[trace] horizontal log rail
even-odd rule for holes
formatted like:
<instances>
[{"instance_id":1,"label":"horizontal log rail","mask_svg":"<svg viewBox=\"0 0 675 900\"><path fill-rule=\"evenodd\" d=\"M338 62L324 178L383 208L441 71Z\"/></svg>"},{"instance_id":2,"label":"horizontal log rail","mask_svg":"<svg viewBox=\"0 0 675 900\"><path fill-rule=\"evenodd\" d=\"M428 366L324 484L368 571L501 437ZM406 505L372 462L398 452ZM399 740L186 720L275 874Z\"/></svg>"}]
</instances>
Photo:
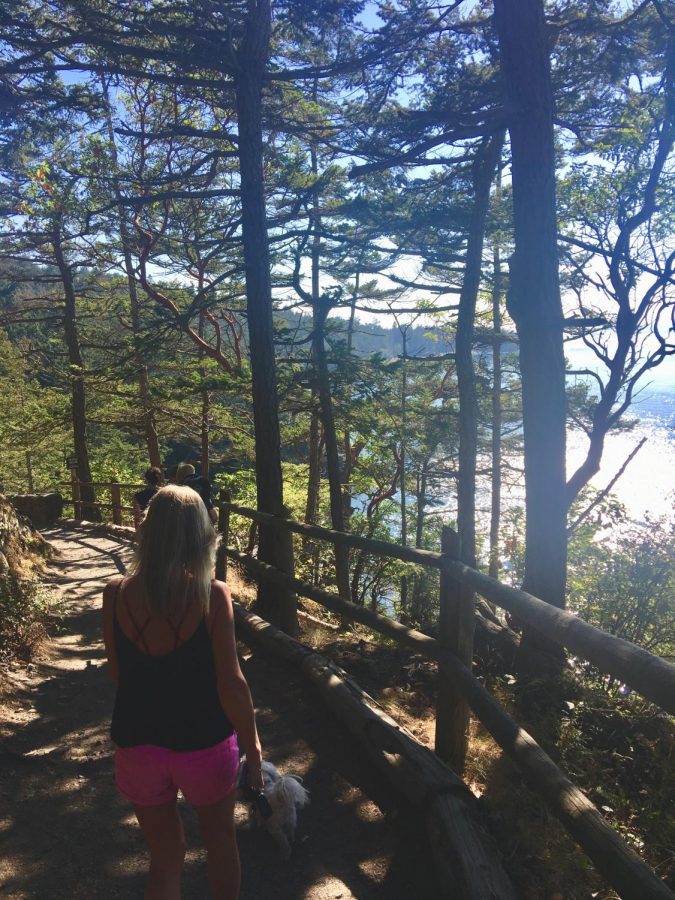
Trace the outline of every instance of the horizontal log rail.
<instances>
[{"instance_id":1,"label":"horizontal log rail","mask_svg":"<svg viewBox=\"0 0 675 900\"><path fill-rule=\"evenodd\" d=\"M308 597L341 616L351 619L432 659L451 674L460 692L473 711L508 757L516 764L534 791L544 798L549 807L608 882L627 900L674 900L675 896L644 861L623 840L606 821L600 812L559 768L528 732L521 727L452 653L442 648L438 640L406 626L392 619L342 599L338 595L313 586L278 570L233 548L227 547L225 551L228 557L242 565L255 576L292 589L299 594Z\"/></svg>"},{"instance_id":2,"label":"horizontal log rail","mask_svg":"<svg viewBox=\"0 0 675 900\"><path fill-rule=\"evenodd\" d=\"M441 678L450 679L463 699L534 790L541 797L606 880L625 900L675 900L675 895L613 829L598 810L549 757L529 733L518 724L443 641L424 634L398 622L278 570L226 544L221 548L220 561L230 559L240 564L258 579L265 579L311 599L340 616L344 620L355 621L431 659L438 663ZM458 562L456 558L428 551L416 551L407 561L440 569L441 576L461 581L496 604L514 612L524 621L578 653L605 670L621 672L617 677L668 710L673 711L672 665L624 641L596 629L571 614L555 609L525 592L510 588ZM263 525L286 527L297 533L324 540L338 539L372 553L402 558L399 546L352 535L347 535L241 507L223 500L220 505L220 523L226 539L231 514L240 514ZM661 692L653 683L654 678L661 678ZM638 677L632 669L636 666L642 670ZM131 534L131 529L118 529Z\"/></svg>"},{"instance_id":3,"label":"horizontal log rail","mask_svg":"<svg viewBox=\"0 0 675 900\"><path fill-rule=\"evenodd\" d=\"M444 556L437 552L404 547L385 541L366 538L359 535L337 531L262 512L229 502L220 504L235 514L243 516L262 524L286 528L292 532L308 537L340 544L344 546L351 547L421 565L441 569L443 565Z\"/></svg>"},{"instance_id":4,"label":"horizontal log rail","mask_svg":"<svg viewBox=\"0 0 675 900\"><path fill-rule=\"evenodd\" d=\"M146 484L134 483L128 483L105 481L107 482L97 481L86 482L78 479L78 484L81 486L89 486L110 489L112 483L123 489L131 490L132 489L138 491L148 486ZM71 487L71 481L62 481L57 483L58 486Z\"/></svg>"},{"instance_id":5,"label":"horizontal log rail","mask_svg":"<svg viewBox=\"0 0 675 900\"><path fill-rule=\"evenodd\" d=\"M416 812L425 826L436 867L439 899L448 900L516 900L516 894L486 829L475 797L461 779L443 764L436 754L395 721L336 664L273 626L235 602L234 606L237 637L255 649L259 649L297 669L319 695L332 717L342 724L342 733L359 743L361 753L372 761L398 794L403 796Z\"/></svg>"},{"instance_id":6,"label":"horizontal log rail","mask_svg":"<svg viewBox=\"0 0 675 900\"><path fill-rule=\"evenodd\" d=\"M316 587L280 571L232 547L224 547L226 556L244 567L256 578L263 578L311 599L345 619L359 622L372 630L437 662L440 671L449 675L472 710L507 756L518 768L534 792L539 794L605 879L624 900L675 900L675 895L611 827L599 811L545 752L529 733L518 724L460 660L438 640L406 626L393 619L342 599L339 595ZM135 537L132 529L62 519L62 524L100 531L109 528L116 535L123 532L129 541ZM335 694L335 678L329 672L330 692ZM279 632L273 642L278 644L287 637ZM401 769L401 762L397 758L393 769ZM478 896L503 896L500 892ZM456 811L452 810L451 821L456 820ZM241 610L237 618L247 615ZM251 623L257 619L248 615ZM269 630L271 626L258 627Z\"/></svg>"},{"instance_id":7,"label":"horizontal log rail","mask_svg":"<svg viewBox=\"0 0 675 900\"><path fill-rule=\"evenodd\" d=\"M102 509L115 509L117 508L123 511L133 512L134 506L125 505L115 506L114 504L97 501L74 501L68 498L63 498L63 502L64 506L74 506L76 502L80 503L81 505L92 506Z\"/></svg>"},{"instance_id":8,"label":"horizontal log rail","mask_svg":"<svg viewBox=\"0 0 675 900\"><path fill-rule=\"evenodd\" d=\"M332 542L337 541L372 553L396 558L445 571L457 580L464 583L491 602L517 615L519 619L546 637L587 660L600 670L619 679L623 684L675 716L675 665L628 642L593 626L571 613L557 608L524 591L509 586L440 553L405 548L387 542L339 532L264 513L231 503L223 503L229 511L266 525L285 528L302 535Z\"/></svg>"}]
</instances>

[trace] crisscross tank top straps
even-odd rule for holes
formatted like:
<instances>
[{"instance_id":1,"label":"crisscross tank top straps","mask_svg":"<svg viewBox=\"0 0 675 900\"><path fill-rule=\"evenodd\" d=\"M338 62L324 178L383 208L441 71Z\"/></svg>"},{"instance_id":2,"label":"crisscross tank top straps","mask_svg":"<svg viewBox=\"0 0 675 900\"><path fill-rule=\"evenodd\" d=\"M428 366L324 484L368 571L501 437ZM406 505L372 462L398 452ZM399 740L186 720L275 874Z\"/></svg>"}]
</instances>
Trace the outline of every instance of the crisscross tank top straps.
<instances>
[{"instance_id":1,"label":"crisscross tank top straps","mask_svg":"<svg viewBox=\"0 0 675 900\"><path fill-rule=\"evenodd\" d=\"M167 618L175 637L174 649L160 656L150 655L145 635L152 616L138 622L127 604L126 609L135 631L135 639L131 640L121 628L118 618L118 603L126 602L121 581L114 601L114 628L119 674L111 728L111 738L119 748L150 744L181 752L205 749L221 742L233 733L233 728L222 708L218 694L215 665L210 635L204 616L190 638L181 641L181 630L186 612L178 624Z\"/></svg>"}]
</instances>

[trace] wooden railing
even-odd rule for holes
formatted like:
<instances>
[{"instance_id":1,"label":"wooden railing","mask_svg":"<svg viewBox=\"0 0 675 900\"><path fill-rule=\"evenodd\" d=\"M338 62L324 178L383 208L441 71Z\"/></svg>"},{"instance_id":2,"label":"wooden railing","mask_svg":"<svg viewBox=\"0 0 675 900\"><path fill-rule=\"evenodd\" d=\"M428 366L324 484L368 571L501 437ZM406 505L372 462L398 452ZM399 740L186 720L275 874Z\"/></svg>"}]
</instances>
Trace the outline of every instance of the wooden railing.
<instances>
[{"instance_id":1,"label":"wooden railing","mask_svg":"<svg viewBox=\"0 0 675 900\"><path fill-rule=\"evenodd\" d=\"M344 620L355 621L439 663L439 685L436 713L436 753L457 772L462 773L467 749L469 710L478 718L507 756L515 763L534 791L539 794L610 885L627 900L675 900L675 895L609 825L602 815L536 742L471 673L474 620L474 591L499 607L516 615L520 622L617 679L670 714L675 714L675 665L591 625L571 613L556 608L523 591L507 586L462 563L457 556L457 535L448 527L443 528L441 553L405 547L275 516L231 503L223 491L219 508L219 527L223 538L216 568L217 577L226 578L228 558L238 563L258 579L265 579L322 605ZM282 528L307 538L321 540L440 570L439 638L434 638L274 568L229 545L231 515L241 515L261 527ZM111 509L114 524L119 524L120 511L131 508L122 506L118 489L140 489L138 485L120 484L114 481L94 485L110 489L112 502L96 504L102 509ZM81 519L81 500L73 483L74 518Z\"/></svg>"},{"instance_id":2,"label":"wooden railing","mask_svg":"<svg viewBox=\"0 0 675 900\"><path fill-rule=\"evenodd\" d=\"M523 591L505 585L463 564L457 557L457 537L447 526L443 531L442 553L403 547L263 513L222 500L220 524L224 539L216 573L224 578L229 557L258 578L266 579L316 602L345 619L362 623L375 631L436 661L439 665L439 687L436 715L436 752L459 773L464 769L470 708L506 754L517 765L532 788L540 795L601 873L623 898L671 898L675 895L609 825L600 812L471 673L474 619L473 591L499 607L515 614L522 623L621 681L669 713L675 715L675 666ZM440 612L438 640L427 635L278 570L228 545L231 516L237 514L266 527L283 528L305 537L328 541L440 570Z\"/></svg>"},{"instance_id":3,"label":"wooden railing","mask_svg":"<svg viewBox=\"0 0 675 900\"><path fill-rule=\"evenodd\" d=\"M124 513L133 513L133 505L123 503L122 491L136 493L146 485L119 482L116 478L112 478L108 481L87 482L81 481L73 470L70 482L60 482L58 486L62 488L70 487L70 497L64 496L63 501L65 506L73 506L73 517L77 522L87 518L84 514L85 507L94 507L100 511L109 510L113 524L118 525L124 524ZM85 485L104 490L110 498L110 502L83 500L81 488ZM131 520L131 516L126 517Z\"/></svg>"}]
</instances>

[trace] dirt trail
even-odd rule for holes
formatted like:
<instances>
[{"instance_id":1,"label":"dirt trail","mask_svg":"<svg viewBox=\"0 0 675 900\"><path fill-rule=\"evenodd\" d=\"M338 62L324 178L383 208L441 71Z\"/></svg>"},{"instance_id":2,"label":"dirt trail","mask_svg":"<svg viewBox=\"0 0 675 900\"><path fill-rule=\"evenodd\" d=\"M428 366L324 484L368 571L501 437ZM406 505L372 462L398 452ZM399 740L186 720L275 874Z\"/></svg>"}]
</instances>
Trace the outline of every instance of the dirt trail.
<instances>
[{"instance_id":1,"label":"dirt trail","mask_svg":"<svg viewBox=\"0 0 675 900\"><path fill-rule=\"evenodd\" d=\"M114 689L103 666L99 606L103 581L123 570L130 553L128 546L106 537L56 530L44 534L59 552L49 570L49 580L63 592L68 612L62 632L50 642L47 657L28 670L16 668L10 675L15 689L0 707L0 897L15 900L81 900L92 898L142 898L146 860L141 837L130 808L114 789L108 727ZM261 658L248 655L243 664L256 704L264 753L282 770L302 775L312 797L311 807L301 812L298 837L291 861L281 862L268 835L248 826L245 808L238 808L239 840L243 870L242 900L404 900L429 900L439 896L421 823L405 811L398 813L383 781L329 716L318 709L312 696L287 672ZM183 897L187 900L205 900L207 893L204 866L192 810L183 805L189 848L185 869Z\"/></svg>"}]
</instances>

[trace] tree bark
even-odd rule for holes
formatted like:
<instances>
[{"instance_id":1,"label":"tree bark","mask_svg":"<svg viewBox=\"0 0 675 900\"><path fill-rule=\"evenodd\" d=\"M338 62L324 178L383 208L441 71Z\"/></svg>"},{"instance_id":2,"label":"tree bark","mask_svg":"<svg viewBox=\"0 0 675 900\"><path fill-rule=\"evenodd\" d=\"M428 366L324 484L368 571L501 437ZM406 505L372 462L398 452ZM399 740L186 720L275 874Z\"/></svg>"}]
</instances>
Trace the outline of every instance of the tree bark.
<instances>
[{"instance_id":1,"label":"tree bark","mask_svg":"<svg viewBox=\"0 0 675 900\"><path fill-rule=\"evenodd\" d=\"M312 351L316 368L321 415L323 429L329 487L331 522L333 529L337 531L345 531L344 510L342 491L342 477L339 459L337 433L335 424L328 366L325 347L325 324L327 317L327 310L325 304L319 301L313 308L313 328ZM336 580L338 592L343 599L349 599L350 594L349 579L349 554L346 548L335 545L334 551L335 555Z\"/></svg>"},{"instance_id":2,"label":"tree bark","mask_svg":"<svg viewBox=\"0 0 675 900\"><path fill-rule=\"evenodd\" d=\"M318 192L314 190L312 201L311 225L313 232L311 254L311 286L313 317L312 351L318 382L319 403L322 421L329 487L329 494L332 528L339 531L345 531L344 504L342 482L342 471L339 458L338 442L325 343L325 327L329 310L328 300L322 296L320 287L321 217ZM341 598L348 600L350 596L349 569L349 550L336 544L334 550L336 581ZM318 177L318 159L315 146L310 147L312 173Z\"/></svg>"},{"instance_id":3,"label":"tree bark","mask_svg":"<svg viewBox=\"0 0 675 900\"><path fill-rule=\"evenodd\" d=\"M501 335L501 301L502 287L500 249L499 242L495 241L493 252L493 281L492 304L493 331L492 360L492 394L491 403L492 411L491 470L491 506L489 544L489 575L498 579L500 566L499 541L501 513L501 436L502 418L501 395L502 386L501 353L502 344Z\"/></svg>"},{"instance_id":4,"label":"tree bark","mask_svg":"<svg viewBox=\"0 0 675 900\"><path fill-rule=\"evenodd\" d=\"M343 444L344 448L343 487L343 496L344 522L346 530L349 530L352 513L352 505L351 482L357 456L352 447L351 436L348 426L345 431ZM347 333L347 356L351 357L353 346L353 339L355 322L356 304L359 295L361 271L357 267L354 278L354 288L351 299Z\"/></svg>"},{"instance_id":5,"label":"tree bark","mask_svg":"<svg viewBox=\"0 0 675 900\"><path fill-rule=\"evenodd\" d=\"M271 15L269 0L259 0L250 10L245 34L238 52L238 68L235 78L235 87L238 124L238 149L241 183L242 229L251 363L255 438L257 505L260 510L277 515L284 514L277 385L274 351L269 245L268 240L263 166L262 90L269 50ZM256 606L263 616L293 635L298 631L295 595L287 591L280 592L269 584L260 583ZM275 529L261 525L258 551L260 559L290 574L293 568L293 548L291 536L285 529Z\"/></svg>"},{"instance_id":6,"label":"tree bark","mask_svg":"<svg viewBox=\"0 0 675 900\"><path fill-rule=\"evenodd\" d=\"M310 524L316 524L318 519L320 495L322 449L323 443L321 425L316 388L312 388L308 454L308 479L305 512L305 521ZM303 556L311 563L312 583L318 584L320 565L320 550L318 542L303 537L302 542Z\"/></svg>"},{"instance_id":7,"label":"tree bark","mask_svg":"<svg viewBox=\"0 0 675 900\"><path fill-rule=\"evenodd\" d=\"M305 521L310 524L317 524L319 508L321 447L322 446L320 417L317 408L317 398L316 393L313 389L312 393L308 451L308 481L305 514Z\"/></svg>"},{"instance_id":8,"label":"tree bark","mask_svg":"<svg viewBox=\"0 0 675 900\"><path fill-rule=\"evenodd\" d=\"M407 373L407 349L408 325L403 328L399 327L402 339L402 367L401 390L401 431L400 454L400 495L401 527L400 540L401 546L406 547L408 543L407 528L407 498L406 465L407 417L407 394L408 390ZM400 581L400 612L401 620L405 621L408 617L408 579L404 574Z\"/></svg>"},{"instance_id":9,"label":"tree bark","mask_svg":"<svg viewBox=\"0 0 675 900\"><path fill-rule=\"evenodd\" d=\"M209 425L210 413L210 395L204 385L206 377L206 372L203 364L204 354L200 349L199 353L200 363L200 376L202 383L200 391L201 399L200 433L201 455L201 463L200 472L202 477L208 478L210 466L210 429ZM202 311L199 316L198 332L200 337L204 337L205 318ZM204 274L201 267L198 274L198 289L201 297L204 287Z\"/></svg>"},{"instance_id":10,"label":"tree bark","mask_svg":"<svg viewBox=\"0 0 675 900\"><path fill-rule=\"evenodd\" d=\"M469 226L464 274L460 295L455 348L459 401L459 463L458 486L458 528L461 558L467 565L476 566L475 506L477 442L478 438L478 413L473 356L475 315L482 268L482 255L490 195L490 189L501 150L504 135L500 132L482 143L474 161L472 178L474 197Z\"/></svg>"},{"instance_id":11,"label":"tree bark","mask_svg":"<svg viewBox=\"0 0 675 900\"><path fill-rule=\"evenodd\" d=\"M72 270L65 257L59 221L53 225L52 238L55 260L61 277L64 293L64 333L68 355L71 392L71 406L74 446L77 463L77 470L84 517L91 521L100 521L100 512L95 503L96 499L89 460L87 434L86 397L84 378L84 366L79 339L76 316L76 298Z\"/></svg>"},{"instance_id":12,"label":"tree bark","mask_svg":"<svg viewBox=\"0 0 675 900\"><path fill-rule=\"evenodd\" d=\"M557 607L564 608L566 576L566 530L565 443L566 412L562 314L558 270L553 113L550 66L542 0L495 0L495 19L499 40L502 72L510 114L508 124L511 142L515 250L510 262L510 286L506 305L519 334L523 401L526 501L526 539L524 589ZM521 645L521 657L524 662L527 646L540 639L528 630Z\"/></svg>"}]
</instances>

